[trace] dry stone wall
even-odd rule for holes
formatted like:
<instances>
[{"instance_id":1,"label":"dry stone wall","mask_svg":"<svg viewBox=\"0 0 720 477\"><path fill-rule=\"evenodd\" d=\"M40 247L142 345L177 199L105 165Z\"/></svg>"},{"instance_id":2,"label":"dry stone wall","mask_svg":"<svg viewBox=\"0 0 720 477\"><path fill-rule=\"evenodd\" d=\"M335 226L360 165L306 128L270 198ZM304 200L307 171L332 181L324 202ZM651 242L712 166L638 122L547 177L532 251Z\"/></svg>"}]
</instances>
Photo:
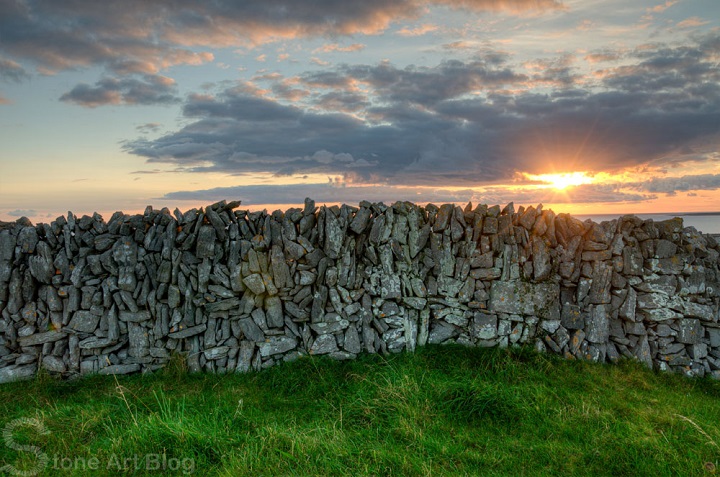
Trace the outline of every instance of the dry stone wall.
<instances>
[{"instance_id":1,"label":"dry stone wall","mask_svg":"<svg viewBox=\"0 0 720 477\"><path fill-rule=\"evenodd\" d=\"M49 224L34 225L22 220L0 231L0 383L34 376L41 369L67 377L91 373L114 374L153 371L165 365L173 354L181 353L191 371L248 372L307 355L324 355L349 360L361 353L397 353L428 344L455 343L471 346L508 346L524 343L571 358L613 362L623 356L637 359L652 368L679 371L691 376L720 375L719 246L714 238L683 226L681 218L658 223L628 215L605 223L582 222L570 216L532 207L466 206L367 203L319 208L309 198L303 207L269 213L238 210L239 202L222 202L183 213L149 208L141 215L114 214L107 223L99 215L76 217L71 212Z\"/></svg>"}]
</instances>

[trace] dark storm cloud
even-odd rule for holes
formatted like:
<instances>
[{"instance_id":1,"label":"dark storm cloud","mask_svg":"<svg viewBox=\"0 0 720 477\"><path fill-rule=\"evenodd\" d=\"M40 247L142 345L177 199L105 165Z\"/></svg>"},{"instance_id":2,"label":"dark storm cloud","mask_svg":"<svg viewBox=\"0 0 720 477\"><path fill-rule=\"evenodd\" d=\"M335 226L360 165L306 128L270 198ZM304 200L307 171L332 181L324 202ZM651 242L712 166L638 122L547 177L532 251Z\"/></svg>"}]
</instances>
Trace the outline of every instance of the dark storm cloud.
<instances>
[{"instance_id":1,"label":"dark storm cloud","mask_svg":"<svg viewBox=\"0 0 720 477\"><path fill-rule=\"evenodd\" d=\"M470 92L485 91L515 85L528 79L526 76L518 74L501 64L482 59L466 62L455 60L448 60L435 67L421 67L411 66L400 69L387 62L372 66L359 65L341 67L344 74L356 81L370 85L379 99L391 102L410 102L425 105L431 105L440 101L457 97Z\"/></svg>"},{"instance_id":2,"label":"dark storm cloud","mask_svg":"<svg viewBox=\"0 0 720 477\"><path fill-rule=\"evenodd\" d=\"M155 73L167 66L177 64L198 64L212 60L212 54L191 52L190 47L223 47L256 44L286 38L347 35L382 32L393 22L420 17L428 6L438 5L456 9L520 12L526 10L545 10L562 8L561 2L553 0L367 0L360 2L338 2L334 0L260 0L199 2L188 0L105 0L101 2L93 0L1 0L0 5L0 49L15 58L34 61L43 70L57 70L92 65L104 65L117 74L132 73Z\"/></svg>"},{"instance_id":3,"label":"dark storm cloud","mask_svg":"<svg viewBox=\"0 0 720 477\"><path fill-rule=\"evenodd\" d=\"M717 66L717 59L720 54L720 36L717 32L701 36L696 44L673 47L662 45L644 45L628 55L638 60L635 64L604 70L605 77L604 82L608 87L632 92L659 93L678 92L689 88L691 93L697 92L707 85L717 86L720 81L720 71Z\"/></svg>"},{"instance_id":4,"label":"dark storm cloud","mask_svg":"<svg viewBox=\"0 0 720 477\"><path fill-rule=\"evenodd\" d=\"M565 57L536 65L547 80L545 94L527 88L524 77L507 60L490 62L481 58L465 61L446 61L434 67L399 68L386 61L376 65L342 65L324 72L300 75L297 82L320 89L307 103L286 104L243 86L229 89L216 96L192 95L184 105L184 115L193 121L178 131L153 140L127 141L124 149L154 162L165 162L198 171L340 174L351 180L410 185L441 183L470 186L511 180L518 171L539 172L571 170L609 171L647 164L662 165L694 153L694 145L720 132L720 90L716 70L708 66L717 53L715 37L706 37L686 46L671 48L659 44L631 54L636 63L606 70L593 89L584 89L573 80L572 60ZM645 83L656 85L651 92L637 90L632 83L640 69ZM353 160L318 160L318 150ZM604 192L595 188L594 193L610 198L618 191ZM663 79L667 75L684 78L674 82ZM621 200L641 200L638 194ZM661 61L663 54L676 60Z\"/></svg>"},{"instance_id":5,"label":"dark storm cloud","mask_svg":"<svg viewBox=\"0 0 720 477\"><path fill-rule=\"evenodd\" d=\"M177 89L174 81L167 77L155 75L145 75L142 79L132 78L103 78L94 85L80 84L60 97L61 101L70 102L87 107L95 107L105 105L117 105L121 104L132 105L168 104L180 102L176 95Z\"/></svg>"}]
</instances>

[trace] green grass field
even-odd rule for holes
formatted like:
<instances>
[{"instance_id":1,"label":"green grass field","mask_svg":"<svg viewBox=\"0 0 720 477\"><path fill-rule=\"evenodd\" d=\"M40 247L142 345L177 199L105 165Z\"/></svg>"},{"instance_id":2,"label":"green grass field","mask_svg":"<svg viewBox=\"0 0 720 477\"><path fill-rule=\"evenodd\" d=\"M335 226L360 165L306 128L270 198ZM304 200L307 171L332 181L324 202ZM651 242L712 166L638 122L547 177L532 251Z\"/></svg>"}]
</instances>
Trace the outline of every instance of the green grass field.
<instances>
[{"instance_id":1,"label":"green grass field","mask_svg":"<svg viewBox=\"0 0 720 477\"><path fill-rule=\"evenodd\" d=\"M158 374L121 377L98 376L67 382L42 376L35 381L0 385L0 427L4 427L6 445L0 444L0 475L12 475L9 466L28 471L44 465L43 475L184 475L426 475L712 475L720 462L720 382L650 372L629 361L615 366L566 361L526 350L470 349L453 346L429 346L413 354L366 356L350 363L311 358L248 375L187 375L178 362Z\"/></svg>"}]
</instances>

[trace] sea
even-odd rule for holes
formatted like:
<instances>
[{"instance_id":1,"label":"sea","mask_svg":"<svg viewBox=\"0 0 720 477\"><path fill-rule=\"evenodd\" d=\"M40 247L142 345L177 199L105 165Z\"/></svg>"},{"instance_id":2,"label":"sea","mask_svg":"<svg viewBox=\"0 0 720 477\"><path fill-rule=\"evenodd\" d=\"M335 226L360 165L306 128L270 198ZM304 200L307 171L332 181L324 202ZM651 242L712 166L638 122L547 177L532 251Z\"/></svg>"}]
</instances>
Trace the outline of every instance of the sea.
<instances>
[{"instance_id":1,"label":"sea","mask_svg":"<svg viewBox=\"0 0 720 477\"><path fill-rule=\"evenodd\" d=\"M654 221L662 221L678 217L682 218L685 227L694 227L697 231L708 234L716 235L720 235L720 212L702 213L696 213L672 213L650 214L632 214L644 220L651 219ZM576 215L572 216L583 221L587 219L591 219L595 222L609 221L618 218L624 214L606 214Z\"/></svg>"}]
</instances>

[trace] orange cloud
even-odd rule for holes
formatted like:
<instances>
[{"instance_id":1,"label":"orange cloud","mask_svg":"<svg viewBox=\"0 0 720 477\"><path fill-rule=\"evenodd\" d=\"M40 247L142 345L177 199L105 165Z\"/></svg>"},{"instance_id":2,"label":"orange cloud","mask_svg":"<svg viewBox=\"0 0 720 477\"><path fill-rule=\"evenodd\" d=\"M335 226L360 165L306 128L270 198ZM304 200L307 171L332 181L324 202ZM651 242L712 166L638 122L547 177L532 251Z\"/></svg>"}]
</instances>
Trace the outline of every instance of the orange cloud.
<instances>
[{"instance_id":1,"label":"orange cloud","mask_svg":"<svg viewBox=\"0 0 720 477\"><path fill-rule=\"evenodd\" d=\"M430 24L424 24L412 29L404 27L396 33L401 36L410 37L421 36L431 32L437 31L438 27L434 25Z\"/></svg>"},{"instance_id":2,"label":"orange cloud","mask_svg":"<svg viewBox=\"0 0 720 477\"><path fill-rule=\"evenodd\" d=\"M648 12L656 13L660 13L665 11L666 10L679 2L679 0L667 0L664 4L660 4L653 7L647 9Z\"/></svg>"},{"instance_id":3,"label":"orange cloud","mask_svg":"<svg viewBox=\"0 0 720 477\"><path fill-rule=\"evenodd\" d=\"M348 46L341 46L336 43L331 44L327 44L313 50L313 53L324 52L326 53L331 52L351 52L360 51L364 49L366 45L359 43L355 43Z\"/></svg>"},{"instance_id":4,"label":"orange cloud","mask_svg":"<svg viewBox=\"0 0 720 477\"><path fill-rule=\"evenodd\" d=\"M710 23L708 21L696 16L685 19L678 23L676 27L683 28L689 28L701 26Z\"/></svg>"}]
</instances>

